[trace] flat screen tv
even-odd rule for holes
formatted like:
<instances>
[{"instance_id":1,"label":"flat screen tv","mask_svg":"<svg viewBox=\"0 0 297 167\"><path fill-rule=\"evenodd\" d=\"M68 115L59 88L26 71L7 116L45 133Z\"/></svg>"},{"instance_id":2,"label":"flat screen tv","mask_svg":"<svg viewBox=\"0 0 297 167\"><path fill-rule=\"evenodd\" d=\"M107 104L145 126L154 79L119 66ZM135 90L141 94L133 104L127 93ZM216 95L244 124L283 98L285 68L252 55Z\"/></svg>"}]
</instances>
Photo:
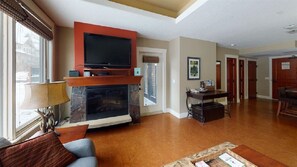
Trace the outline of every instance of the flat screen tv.
<instances>
[{"instance_id":1,"label":"flat screen tv","mask_svg":"<svg viewBox=\"0 0 297 167\"><path fill-rule=\"evenodd\" d=\"M84 61L85 67L94 68L130 68L131 66L131 39L116 37L96 34L86 33L84 33Z\"/></svg>"}]
</instances>

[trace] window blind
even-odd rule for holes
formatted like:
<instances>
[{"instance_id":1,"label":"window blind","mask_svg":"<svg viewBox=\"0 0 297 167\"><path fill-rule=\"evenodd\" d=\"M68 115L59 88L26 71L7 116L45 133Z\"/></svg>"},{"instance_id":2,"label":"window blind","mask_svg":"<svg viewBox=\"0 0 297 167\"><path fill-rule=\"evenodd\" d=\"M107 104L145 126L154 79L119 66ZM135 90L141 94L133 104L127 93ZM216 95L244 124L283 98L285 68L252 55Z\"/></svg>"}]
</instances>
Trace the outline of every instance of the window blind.
<instances>
[{"instance_id":1,"label":"window blind","mask_svg":"<svg viewBox=\"0 0 297 167\"><path fill-rule=\"evenodd\" d=\"M145 56L144 54L143 59L143 63L159 63L159 57L155 56Z\"/></svg>"},{"instance_id":2,"label":"window blind","mask_svg":"<svg viewBox=\"0 0 297 167\"><path fill-rule=\"evenodd\" d=\"M0 0L0 10L1 10L5 13L13 18L18 22L22 24L38 34L48 40L52 40L53 39L53 35L52 30L46 23L23 2L20 0Z\"/></svg>"}]
</instances>

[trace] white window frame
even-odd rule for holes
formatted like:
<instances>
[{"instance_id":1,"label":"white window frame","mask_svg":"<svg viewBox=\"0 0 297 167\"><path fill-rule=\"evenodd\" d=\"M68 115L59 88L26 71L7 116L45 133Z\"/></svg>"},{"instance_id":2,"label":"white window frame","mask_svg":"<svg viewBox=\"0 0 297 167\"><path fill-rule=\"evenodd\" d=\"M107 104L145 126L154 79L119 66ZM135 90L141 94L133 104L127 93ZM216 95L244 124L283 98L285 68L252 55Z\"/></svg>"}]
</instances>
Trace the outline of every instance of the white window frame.
<instances>
[{"instance_id":1,"label":"white window frame","mask_svg":"<svg viewBox=\"0 0 297 167\"><path fill-rule=\"evenodd\" d=\"M9 63L13 61L13 45L12 47L13 43L12 41L13 37L13 33L10 32L14 30L13 26L13 22L12 18L8 17L7 15L3 14L3 98L3 129L3 136L11 140L16 138L15 137L15 124L11 123L13 122L13 116L14 114L12 113L14 105L12 105L12 100L11 100L14 93L12 89L12 83L11 78L12 80L13 76L8 77L12 72L11 66L9 66Z\"/></svg>"},{"instance_id":2,"label":"white window frame","mask_svg":"<svg viewBox=\"0 0 297 167\"><path fill-rule=\"evenodd\" d=\"M9 139L13 141L17 141L21 139L33 130L38 129L40 120L41 119L39 116L27 123L16 128L16 105L15 101L16 99L15 95L16 89L16 37L15 39L16 31L16 22L10 17L4 14L1 15L3 16L0 20L3 24L0 31L3 36L1 45L3 53L3 55L0 60L0 63L3 64L3 69L0 69L1 74L4 74L0 78L3 82L0 85L2 88L3 99L0 95L0 104L2 107L0 114L2 114L2 119L3 129L0 130L0 135ZM40 52L43 55L40 60L41 74L42 82L44 82L48 75L48 63L47 59L49 58L52 52L51 42L48 41L41 37Z\"/></svg>"}]
</instances>

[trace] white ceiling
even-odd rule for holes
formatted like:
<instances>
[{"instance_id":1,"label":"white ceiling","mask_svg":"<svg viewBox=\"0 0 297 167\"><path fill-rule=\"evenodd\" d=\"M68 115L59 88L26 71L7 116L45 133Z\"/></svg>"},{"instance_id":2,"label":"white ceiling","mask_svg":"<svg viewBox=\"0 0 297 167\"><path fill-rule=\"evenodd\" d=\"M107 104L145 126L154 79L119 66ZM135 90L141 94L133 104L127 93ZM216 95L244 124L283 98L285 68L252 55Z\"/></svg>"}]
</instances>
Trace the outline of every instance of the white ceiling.
<instances>
[{"instance_id":1,"label":"white ceiling","mask_svg":"<svg viewBox=\"0 0 297 167\"><path fill-rule=\"evenodd\" d=\"M139 36L149 38L169 41L180 36L216 42L220 45L225 47L239 49L254 48L288 41L297 40L297 33L289 35L283 27L294 24L297 26L297 0L197 0L192 6L176 19L111 2L107 0L34 0L55 22L58 26L73 27L75 21L101 25L137 31ZM233 48L229 44L237 44Z\"/></svg>"}]
</instances>

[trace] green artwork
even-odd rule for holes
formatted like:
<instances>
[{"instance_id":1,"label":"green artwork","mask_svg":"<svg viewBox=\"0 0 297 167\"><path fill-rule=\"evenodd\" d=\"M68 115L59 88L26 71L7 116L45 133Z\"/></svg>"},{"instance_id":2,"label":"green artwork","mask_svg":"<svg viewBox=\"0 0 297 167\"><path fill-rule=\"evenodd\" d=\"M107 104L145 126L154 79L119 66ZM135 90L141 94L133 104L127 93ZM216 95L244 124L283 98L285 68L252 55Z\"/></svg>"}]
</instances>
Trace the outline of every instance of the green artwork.
<instances>
[{"instance_id":1,"label":"green artwork","mask_svg":"<svg viewBox=\"0 0 297 167\"><path fill-rule=\"evenodd\" d=\"M199 80L200 78L200 58L194 57L188 57L188 80Z\"/></svg>"},{"instance_id":2,"label":"green artwork","mask_svg":"<svg viewBox=\"0 0 297 167\"><path fill-rule=\"evenodd\" d=\"M191 76L195 76L194 77L198 75L198 62L196 61L190 61L191 68L190 69Z\"/></svg>"}]
</instances>

